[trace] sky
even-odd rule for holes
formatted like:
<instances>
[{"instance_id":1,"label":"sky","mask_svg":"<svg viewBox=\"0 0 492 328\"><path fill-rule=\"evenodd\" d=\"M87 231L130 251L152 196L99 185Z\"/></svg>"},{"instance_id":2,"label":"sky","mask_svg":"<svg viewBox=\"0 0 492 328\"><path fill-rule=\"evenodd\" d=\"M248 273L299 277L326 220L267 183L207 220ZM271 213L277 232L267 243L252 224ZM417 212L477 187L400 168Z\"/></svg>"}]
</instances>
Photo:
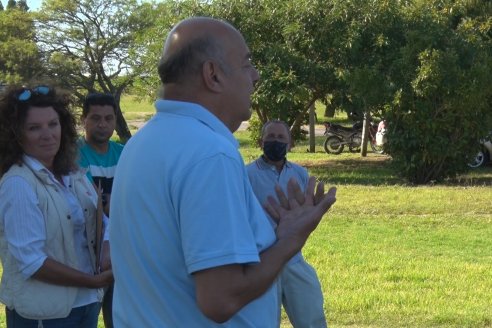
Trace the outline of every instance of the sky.
<instances>
[{"instance_id":1,"label":"sky","mask_svg":"<svg viewBox=\"0 0 492 328\"><path fill-rule=\"evenodd\" d=\"M27 4L28 6L30 11L34 11L38 10L41 6L42 0L27 0ZM1 2L4 3L4 1Z\"/></svg>"}]
</instances>

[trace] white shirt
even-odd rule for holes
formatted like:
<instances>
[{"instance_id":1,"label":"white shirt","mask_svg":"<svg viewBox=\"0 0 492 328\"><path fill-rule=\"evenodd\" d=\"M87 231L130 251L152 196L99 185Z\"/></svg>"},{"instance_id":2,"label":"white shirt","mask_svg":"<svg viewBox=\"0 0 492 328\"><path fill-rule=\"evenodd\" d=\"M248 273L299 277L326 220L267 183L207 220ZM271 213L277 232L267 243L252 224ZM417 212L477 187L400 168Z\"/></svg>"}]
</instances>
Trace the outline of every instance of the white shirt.
<instances>
[{"instance_id":1,"label":"white shirt","mask_svg":"<svg viewBox=\"0 0 492 328\"><path fill-rule=\"evenodd\" d=\"M40 269L47 257L45 250L46 230L43 215L38 206L39 202L36 194L30 185L23 177L13 176L6 179L0 188L0 223L4 229L9 251L18 262L21 274L27 279ZM50 178L62 191L70 211L74 226L74 236L75 250L79 261L76 269L92 275L92 269L85 229L85 221L82 209L76 197L67 186L72 182L70 176L62 176L63 185L38 161L32 157L24 155L23 160L33 171L44 171L48 173ZM86 305L97 301L97 289L80 288L74 307ZM102 217L106 226L108 222L108 217ZM107 240L107 228L104 240Z\"/></svg>"}]
</instances>

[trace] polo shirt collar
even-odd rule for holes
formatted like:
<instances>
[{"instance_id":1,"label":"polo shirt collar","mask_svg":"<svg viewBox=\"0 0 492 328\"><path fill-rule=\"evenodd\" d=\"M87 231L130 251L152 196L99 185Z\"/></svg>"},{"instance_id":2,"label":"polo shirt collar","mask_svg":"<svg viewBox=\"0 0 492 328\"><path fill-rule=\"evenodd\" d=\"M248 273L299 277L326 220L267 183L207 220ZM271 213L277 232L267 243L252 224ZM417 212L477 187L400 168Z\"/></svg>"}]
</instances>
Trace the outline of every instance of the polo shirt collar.
<instances>
[{"instance_id":1,"label":"polo shirt collar","mask_svg":"<svg viewBox=\"0 0 492 328\"><path fill-rule=\"evenodd\" d=\"M194 118L204 124L217 133L223 136L227 139L237 148L239 148L239 143L228 128L217 117L204 107L195 103L158 99L155 103L155 105L157 112L168 113L190 117Z\"/></svg>"},{"instance_id":2,"label":"polo shirt collar","mask_svg":"<svg viewBox=\"0 0 492 328\"><path fill-rule=\"evenodd\" d=\"M269 169L274 168L276 167L272 164L268 163L264 157L264 155L262 155L258 158L257 163L259 168L262 169ZM284 167L290 167L291 165L291 164L286 158L284 165Z\"/></svg>"}]
</instances>

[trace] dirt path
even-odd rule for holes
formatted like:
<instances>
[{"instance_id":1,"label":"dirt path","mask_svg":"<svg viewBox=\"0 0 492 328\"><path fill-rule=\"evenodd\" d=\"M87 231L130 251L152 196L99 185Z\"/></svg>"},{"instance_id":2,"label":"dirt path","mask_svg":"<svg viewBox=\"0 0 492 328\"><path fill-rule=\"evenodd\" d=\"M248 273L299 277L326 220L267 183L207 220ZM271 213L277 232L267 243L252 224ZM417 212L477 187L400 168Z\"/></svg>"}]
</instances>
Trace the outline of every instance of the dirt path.
<instances>
[{"instance_id":1,"label":"dirt path","mask_svg":"<svg viewBox=\"0 0 492 328\"><path fill-rule=\"evenodd\" d=\"M138 119L134 120L128 120L127 123L130 129L130 130L139 129L143 126L145 125L146 121L142 119ZM315 128L315 135L318 136L322 136L324 133L325 129L323 125L316 125ZM249 126L249 122L248 121L243 121L238 129L238 131L242 131L246 130ZM309 129L307 125L303 127L306 131Z\"/></svg>"}]
</instances>

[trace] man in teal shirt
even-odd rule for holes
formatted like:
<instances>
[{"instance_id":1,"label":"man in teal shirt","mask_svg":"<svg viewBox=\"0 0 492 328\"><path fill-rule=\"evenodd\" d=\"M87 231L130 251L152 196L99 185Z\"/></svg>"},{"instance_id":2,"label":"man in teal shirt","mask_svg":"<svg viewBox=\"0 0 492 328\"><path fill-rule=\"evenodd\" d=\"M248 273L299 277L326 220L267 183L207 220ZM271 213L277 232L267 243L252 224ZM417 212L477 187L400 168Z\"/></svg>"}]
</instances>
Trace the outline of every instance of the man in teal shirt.
<instances>
[{"instance_id":1,"label":"man in teal shirt","mask_svg":"<svg viewBox=\"0 0 492 328\"><path fill-rule=\"evenodd\" d=\"M87 169L87 176L94 182L96 186L101 187L103 196L103 204L105 213L109 218L109 202L111 194L114 175L119 158L123 149L123 145L110 140L114 132L116 124L116 106L114 98L111 94L97 93L91 93L86 98L83 105L82 120L85 131L85 137L81 137L78 142L80 155L79 161L79 165ZM112 328L112 298L113 286L110 286L105 294L102 307L104 320L106 328ZM101 265L101 270L106 270L110 268L109 254L109 243L105 242L103 246L103 253Z\"/></svg>"}]
</instances>

